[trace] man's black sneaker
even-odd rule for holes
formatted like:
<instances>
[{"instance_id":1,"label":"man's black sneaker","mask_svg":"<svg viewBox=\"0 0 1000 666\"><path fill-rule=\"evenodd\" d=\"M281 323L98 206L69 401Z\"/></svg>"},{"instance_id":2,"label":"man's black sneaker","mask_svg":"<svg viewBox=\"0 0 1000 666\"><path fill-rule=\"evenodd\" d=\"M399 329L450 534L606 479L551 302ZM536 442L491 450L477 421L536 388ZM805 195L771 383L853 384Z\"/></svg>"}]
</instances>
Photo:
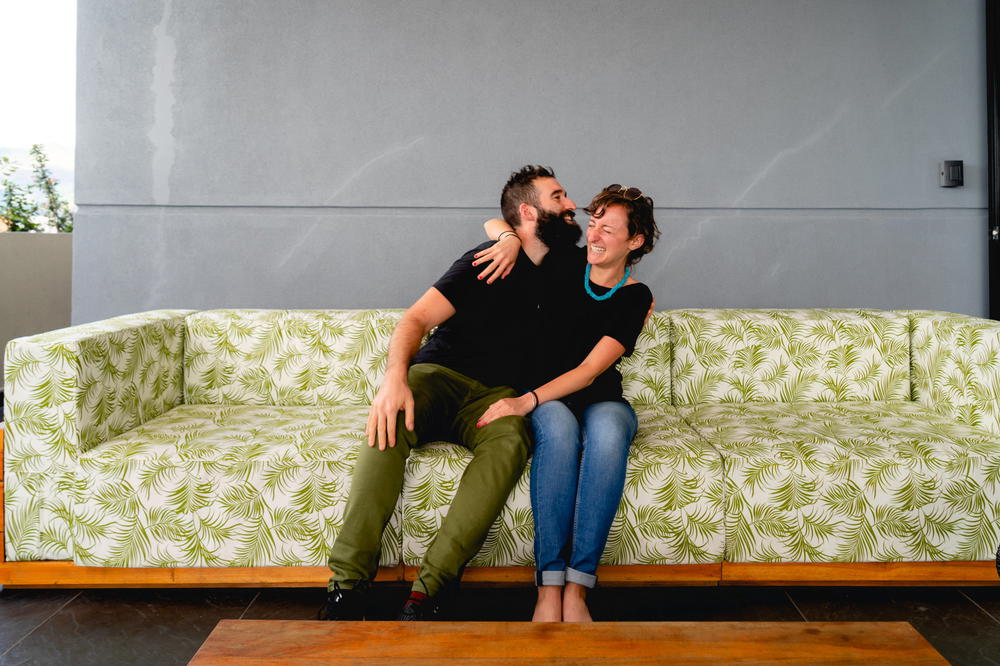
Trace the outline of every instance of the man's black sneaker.
<instances>
[{"instance_id":1,"label":"man's black sneaker","mask_svg":"<svg viewBox=\"0 0 1000 666\"><path fill-rule=\"evenodd\" d=\"M363 620L366 612L365 604L367 596L367 586L359 585L352 589L342 589L335 581L334 589L328 591L326 602L318 614L318 619L326 621L344 621Z\"/></svg>"},{"instance_id":2,"label":"man's black sneaker","mask_svg":"<svg viewBox=\"0 0 1000 666\"><path fill-rule=\"evenodd\" d=\"M418 592L412 592L405 604L397 619L399 621L430 621L440 619L440 605L437 598Z\"/></svg>"}]
</instances>

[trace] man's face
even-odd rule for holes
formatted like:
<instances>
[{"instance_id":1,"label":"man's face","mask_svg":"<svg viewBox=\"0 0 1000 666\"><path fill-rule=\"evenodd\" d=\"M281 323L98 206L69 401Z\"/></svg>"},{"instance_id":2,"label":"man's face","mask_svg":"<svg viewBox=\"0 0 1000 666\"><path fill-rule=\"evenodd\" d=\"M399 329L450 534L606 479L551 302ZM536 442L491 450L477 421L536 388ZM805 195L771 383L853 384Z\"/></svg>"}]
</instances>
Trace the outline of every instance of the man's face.
<instances>
[{"instance_id":1,"label":"man's face","mask_svg":"<svg viewBox=\"0 0 1000 666\"><path fill-rule=\"evenodd\" d=\"M560 183L555 178L538 178L533 184L538 195L539 206L535 234L550 249L572 246L576 244L582 232L578 224L574 221L576 205L567 195Z\"/></svg>"}]
</instances>

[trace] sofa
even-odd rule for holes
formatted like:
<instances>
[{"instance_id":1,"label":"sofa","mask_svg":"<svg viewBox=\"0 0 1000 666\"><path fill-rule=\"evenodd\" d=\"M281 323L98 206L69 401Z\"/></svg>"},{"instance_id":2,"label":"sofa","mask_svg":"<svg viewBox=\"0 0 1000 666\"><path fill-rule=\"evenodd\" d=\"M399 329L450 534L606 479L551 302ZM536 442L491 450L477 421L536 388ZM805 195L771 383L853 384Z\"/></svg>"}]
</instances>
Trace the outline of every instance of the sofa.
<instances>
[{"instance_id":1,"label":"sofa","mask_svg":"<svg viewBox=\"0 0 1000 666\"><path fill-rule=\"evenodd\" d=\"M620 584L818 584L997 583L993 555L1000 540L1000 322L932 311L691 309L654 312L641 334L634 355L620 363L626 396L638 412L640 428L630 453L624 495L602 560L601 579ZM363 444L367 407L378 387L399 310L162 310L130 315L13 340L6 347L3 457L4 549L0 585L321 585L328 551L341 525L357 448ZM408 461L402 495L382 539L380 580L410 579L448 508L470 454L458 445L439 441L417 449ZM530 582L533 532L526 470L465 575L469 581Z\"/></svg>"}]
</instances>

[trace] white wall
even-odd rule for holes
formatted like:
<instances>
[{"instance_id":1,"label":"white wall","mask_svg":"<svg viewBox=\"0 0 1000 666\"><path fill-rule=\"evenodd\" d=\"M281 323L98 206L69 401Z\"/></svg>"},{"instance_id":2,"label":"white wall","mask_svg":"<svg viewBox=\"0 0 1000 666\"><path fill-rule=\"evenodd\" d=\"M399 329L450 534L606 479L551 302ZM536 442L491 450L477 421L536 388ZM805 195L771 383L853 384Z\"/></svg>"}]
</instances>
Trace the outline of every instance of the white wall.
<instances>
[{"instance_id":1,"label":"white wall","mask_svg":"<svg viewBox=\"0 0 1000 666\"><path fill-rule=\"evenodd\" d=\"M979 0L690 0L459 2L455 0L232 0L207 3L191 0L81 0L79 8L77 203L73 320L77 322L156 307L351 307L408 305L441 273L449 261L479 238L481 220L496 213L499 191L509 171L531 161L551 165L581 206L602 186L617 181L640 186L655 198L664 232L660 247L640 265L639 275L652 286L659 306L809 306L926 307L981 315L986 313L985 58L983 5ZM938 188L936 165L947 158L966 161L966 187Z\"/></svg>"}]
</instances>

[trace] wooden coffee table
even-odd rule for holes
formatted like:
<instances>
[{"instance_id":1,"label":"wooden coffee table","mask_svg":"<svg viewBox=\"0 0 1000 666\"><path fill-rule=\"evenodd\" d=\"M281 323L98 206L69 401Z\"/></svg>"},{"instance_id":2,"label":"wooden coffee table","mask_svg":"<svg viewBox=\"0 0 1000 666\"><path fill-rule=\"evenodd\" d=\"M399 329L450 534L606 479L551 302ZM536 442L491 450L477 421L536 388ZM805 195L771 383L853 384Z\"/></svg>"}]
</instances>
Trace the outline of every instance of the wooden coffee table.
<instances>
[{"instance_id":1,"label":"wooden coffee table","mask_svg":"<svg viewBox=\"0 0 1000 666\"><path fill-rule=\"evenodd\" d=\"M536 624L525 622L337 622L254 620L223 620L218 624L190 664L239 664L390 663L395 666L449 662L502 663L627 663L632 664L703 663L945 664L949 663L907 622L605 622L589 624Z\"/></svg>"}]
</instances>

